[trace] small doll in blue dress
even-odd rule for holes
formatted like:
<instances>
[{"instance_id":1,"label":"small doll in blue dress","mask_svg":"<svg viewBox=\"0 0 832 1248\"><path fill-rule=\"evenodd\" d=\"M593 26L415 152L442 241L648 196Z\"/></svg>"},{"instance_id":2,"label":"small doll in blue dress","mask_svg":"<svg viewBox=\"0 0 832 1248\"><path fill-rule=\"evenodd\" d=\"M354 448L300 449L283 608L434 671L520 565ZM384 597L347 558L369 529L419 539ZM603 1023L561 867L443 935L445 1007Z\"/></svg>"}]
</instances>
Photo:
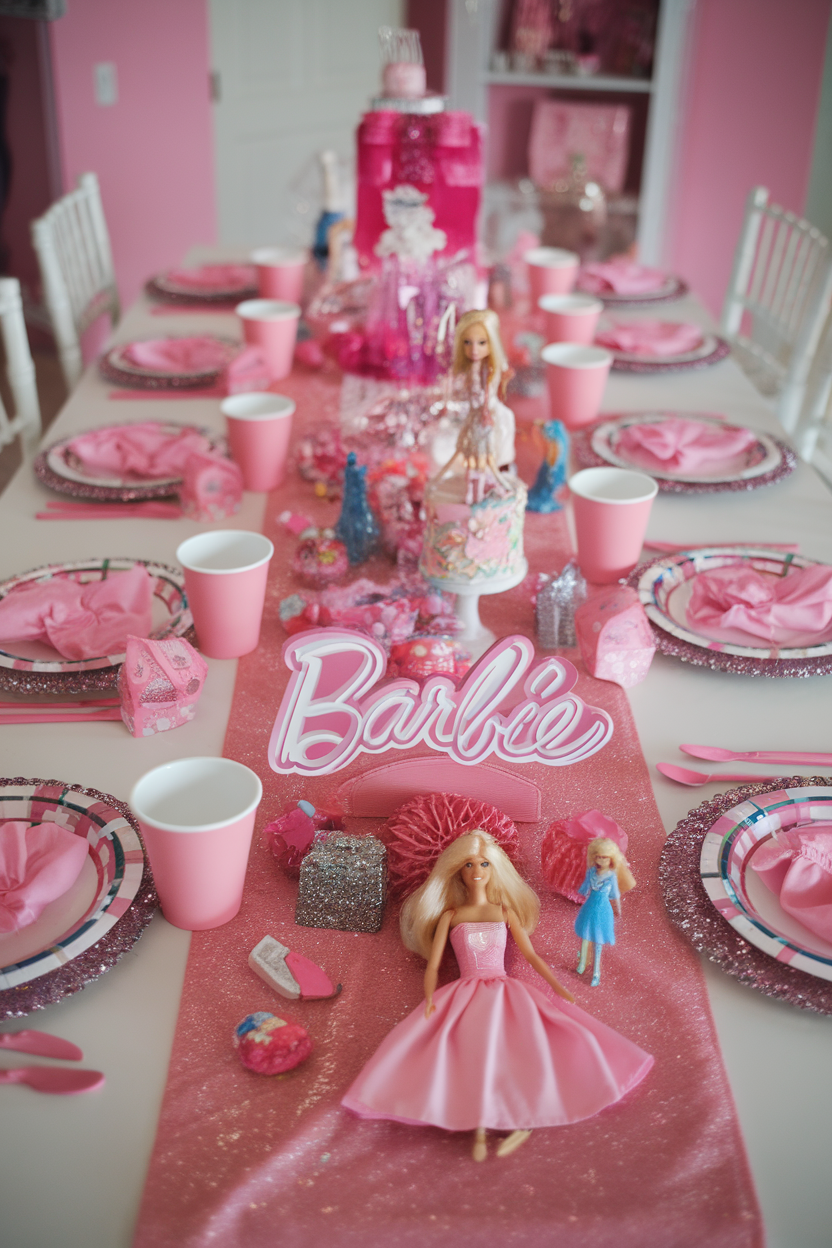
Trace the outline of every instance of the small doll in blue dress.
<instances>
[{"instance_id":1,"label":"small doll in blue dress","mask_svg":"<svg viewBox=\"0 0 832 1248\"><path fill-rule=\"evenodd\" d=\"M591 986L599 986L602 945L615 943L614 916L621 917L620 897L636 885L623 853L614 840L607 838L594 838L587 847L588 871L578 891L585 898L574 924L576 933L582 939L577 971L582 975L588 965L590 945L594 945L594 959Z\"/></svg>"}]
</instances>

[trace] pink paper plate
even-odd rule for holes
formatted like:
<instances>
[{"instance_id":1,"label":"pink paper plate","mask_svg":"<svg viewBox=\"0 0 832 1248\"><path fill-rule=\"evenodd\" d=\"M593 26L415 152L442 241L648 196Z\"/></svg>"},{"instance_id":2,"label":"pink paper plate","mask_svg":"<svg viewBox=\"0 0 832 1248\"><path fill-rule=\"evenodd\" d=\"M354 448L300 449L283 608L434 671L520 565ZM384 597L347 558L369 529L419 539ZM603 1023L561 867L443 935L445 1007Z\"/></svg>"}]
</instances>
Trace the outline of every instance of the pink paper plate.
<instances>
[{"instance_id":1,"label":"pink paper plate","mask_svg":"<svg viewBox=\"0 0 832 1248\"><path fill-rule=\"evenodd\" d=\"M111 968L136 941L155 913L157 898L136 821L127 805L104 793L55 780L0 778L0 819L53 820L88 842L88 860L75 886L49 906L35 923L0 938L0 1018L20 1017L73 994Z\"/></svg>"},{"instance_id":2,"label":"pink paper plate","mask_svg":"<svg viewBox=\"0 0 832 1248\"><path fill-rule=\"evenodd\" d=\"M767 433L760 433L756 444L741 456L721 466L717 461L713 466L697 474L682 475L669 472L665 475L629 458L618 449L618 435L628 425L654 422L676 417L715 424L728 425L722 418L710 413L668 412L644 412L609 415L589 426L571 434L571 445L577 464L582 468L611 465L644 472L656 479L660 491L667 493L690 494L747 491L770 485L789 476L796 466L796 455L785 443Z\"/></svg>"},{"instance_id":3,"label":"pink paper plate","mask_svg":"<svg viewBox=\"0 0 832 1248\"><path fill-rule=\"evenodd\" d=\"M177 281L174 275L178 270L166 271L156 275L147 282L146 290L153 297L171 303L191 305L238 302L257 294L258 288L256 268L252 265L237 266L248 273L247 279L236 284L220 283L207 287L196 288L186 283Z\"/></svg>"},{"instance_id":4,"label":"pink paper plate","mask_svg":"<svg viewBox=\"0 0 832 1248\"><path fill-rule=\"evenodd\" d=\"M666 275L664 283L654 290L635 293L618 293L611 291L598 292L582 287L580 272L575 286L576 292L589 294L599 299L608 307L615 308L649 305L672 301L681 298L688 293L689 286L682 278L672 275Z\"/></svg>"},{"instance_id":5,"label":"pink paper plate","mask_svg":"<svg viewBox=\"0 0 832 1248\"><path fill-rule=\"evenodd\" d=\"M71 453L71 443L82 434L76 433L54 443L38 455L34 463L34 471L41 483L59 493L80 499L88 499L100 502L130 502L171 497L177 493L181 478L156 479L145 481L111 479L89 476ZM169 422L158 422L161 429L178 435L183 429L194 429L208 439L212 450L228 454L226 438L203 427ZM107 428L118 429L135 422L124 422Z\"/></svg>"},{"instance_id":6,"label":"pink paper plate","mask_svg":"<svg viewBox=\"0 0 832 1248\"><path fill-rule=\"evenodd\" d=\"M213 337L219 348L223 363L213 367L208 367L187 373L146 368L132 362L126 354L129 343L121 344L108 350L99 360L99 370L104 379L118 385L136 389L189 389L208 386L217 381L240 348L240 344L234 340L208 335L200 335L200 337Z\"/></svg>"},{"instance_id":7,"label":"pink paper plate","mask_svg":"<svg viewBox=\"0 0 832 1248\"><path fill-rule=\"evenodd\" d=\"M813 788L832 786L832 777L788 777L746 785L720 794L691 811L668 837L660 859L659 878L666 907L672 920L694 947L725 971L749 987L803 1009L825 1014L832 1014L832 983L828 978L800 969L801 961L794 965L794 939L773 930L768 938L748 927L754 943L744 937L729 908L717 908L705 885L731 871L734 853L736 824L758 812L760 821L766 818L767 794L781 794L783 802L799 800ZM703 850L706 864L712 859L715 869L703 879ZM769 952L759 946L765 938ZM714 845L706 848L708 838Z\"/></svg>"},{"instance_id":8,"label":"pink paper plate","mask_svg":"<svg viewBox=\"0 0 832 1248\"><path fill-rule=\"evenodd\" d=\"M114 654L80 660L65 659L40 642L0 642L0 690L24 694L48 693L57 695L114 689L124 654ZM117 557L108 559L93 559L46 565L0 582L0 598L22 583L60 576L84 580L99 579L109 571L128 570L137 563L143 563L153 580L153 637L182 636L194 642L193 621L184 588L184 577L181 569L150 561Z\"/></svg>"},{"instance_id":9,"label":"pink paper plate","mask_svg":"<svg viewBox=\"0 0 832 1248\"><path fill-rule=\"evenodd\" d=\"M614 357L611 371L645 374L684 371L712 366L730 355L731 348L727 341L716 335L705 333L701 344L698 348L678 355L659 357L626 353L610 348Z\"/></svg>"}]
</instances>

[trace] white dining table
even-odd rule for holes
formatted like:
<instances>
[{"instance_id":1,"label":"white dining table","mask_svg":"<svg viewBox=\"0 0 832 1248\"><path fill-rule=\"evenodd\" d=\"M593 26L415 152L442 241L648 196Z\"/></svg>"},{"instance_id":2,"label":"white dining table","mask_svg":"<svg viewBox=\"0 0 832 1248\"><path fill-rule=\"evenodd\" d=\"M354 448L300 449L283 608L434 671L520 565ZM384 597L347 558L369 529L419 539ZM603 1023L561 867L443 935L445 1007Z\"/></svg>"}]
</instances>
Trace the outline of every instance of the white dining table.
<instances>
[{"instance_id":1,"label":"white dining table","mask_svg":"<svg viewBox=\"0 0 832 1248\"><path fill-rule=\"evenodd\" d=\"M0 1024L3 1033L31 1026L66 1037L84 1049L84 1066L106 1073L102 1091L77 1097L42 1096L22 1086L0 1089L0 1248L125 1248L131 1242L162 1100L190 938L157 915L140 939L115 967L77 994L32 1015ZM827 1248L832 1242L832 1075L832 1020L768 998L703 961L711 1006L764 1216L769 1248ZM678 743L690 740L740 749L832 750L832 677L775 680L728 674L690 666L657 653L646 680L628 693L667 832L698 803L732 785L712 783L698 790L678 786L654 771L656 761L685 762ZM209 659L209 675L195 721L175 731L135 740L117 723L0 726L2 775L60 779L127 799L133 784L148 769L174 757L221 754L237 663ZM689 496L658 495L647 535L679 544L798 542L802 554L832 563L832 494L811 468L801 463L786 481L757 491ZM178 543L205 526L186 520L130 519L46 522L34 518L50 496L25 463L0 498L0 579L43 563L93 556L133 556L173 564ZM602 409L607 412L678 410L722 413L733 421L778 434L776 416L730 358L712 368L650 376L612 373ZM166 419L223 429L218 399L115 401L94 366L88 369L44 441L123 420ZM115 339L207 332L238 336L234 315L152 315L143 296L119 325ZM266 496L246 493L241 511L218 527L261 528ZM663 307L667 319L709 321L694 299L690 298ZM0 1051L0 1068L39 1063L41 1059Z\"/></svg>"}]
</instances>

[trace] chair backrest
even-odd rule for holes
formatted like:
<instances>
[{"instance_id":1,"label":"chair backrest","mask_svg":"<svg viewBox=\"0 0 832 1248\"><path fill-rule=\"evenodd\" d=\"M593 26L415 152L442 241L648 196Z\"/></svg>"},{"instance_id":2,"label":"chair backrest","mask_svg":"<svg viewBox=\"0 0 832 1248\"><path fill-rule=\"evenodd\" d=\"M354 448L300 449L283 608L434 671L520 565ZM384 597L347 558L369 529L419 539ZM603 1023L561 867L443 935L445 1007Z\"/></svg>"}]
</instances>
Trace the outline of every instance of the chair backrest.
<instances>
[{"instance_id":1,"label":"chair backrest","mask_svg":"<svg viewBox=\"0 0 832 1248\"><path fill-rule=\"evenodd\" d=\"M0 283L0 326L5 350L7 374L15 405L15 415L10 418L0 400L0 449L20 435L24 452L33 450L41 435L41 420L34 365L30 351L24 320L19 281L13 278L1 278Z\"/></svg>"},{"instance_id":2,"label":"chair backrest","mask_svg":"<svg viewBox=\"0 0 832 1248\"><path fill-rule=\"evenodd\" d=\"M760 186L751 190L722 314L721 331L735 348L741 364L764 393L779 394L778 415L785 429L792 432L797 421L810 364L832 296L832 250L827 239L808 222L768 202L768 191Z\"/></svg>"},{"instance_id":3,"label":"chair backrest","mask_svg":"<svg viewBox=\"0 0 832 1248\"><path fill-rule=\"evenodd\" d=\"M79 179L78 188L61 198L40 218L31 223L32 241L39 260L45 302L51 320L67 387L72 389L79 379L83 368L80 344L80 336L103 313L109 314L112 326L118 322L120 310L109 238L101 201L98 180L94 173L85 173Z\"/></svg>"},{"instance_id":4,"label":"chair backrest","mask_svg":"<svg viewBox=\"0 0 832 1248\"><path fill-rule=\"evenodd\" d=\"M803 459L813 464L825 479L832 485L832 311L825 322L809 372L802 404L793 436L796 448Z\"/></svg>"}]
</instances>

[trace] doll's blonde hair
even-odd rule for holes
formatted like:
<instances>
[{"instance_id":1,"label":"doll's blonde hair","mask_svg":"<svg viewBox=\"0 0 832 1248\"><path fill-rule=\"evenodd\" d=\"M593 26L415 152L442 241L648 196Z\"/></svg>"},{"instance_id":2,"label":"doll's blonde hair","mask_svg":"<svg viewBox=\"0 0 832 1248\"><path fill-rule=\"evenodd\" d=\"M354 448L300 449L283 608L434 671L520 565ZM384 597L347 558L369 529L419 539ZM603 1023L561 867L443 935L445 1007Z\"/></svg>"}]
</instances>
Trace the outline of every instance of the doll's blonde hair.
<instances>
[{"instance_id":1,"label":"doll's blonde hair","mask_svg":"<svg viewBox=\"0 0 832 1248\"><path fill-rule=\"evenodd\" d=\"M463 906L468 902L468 894L459 874L465 862L480 855L490 861L492 872L487 891L488 901L514 911L522 927L528 932L534 931L539 915L539 901L535 893L519 874L505 852L490 834L483 830L474 830L457 837L439 856L427 880L405 902L400 915L401 936L406 947L428 958L439 919L446 910Z\"/></svg>"},{"instance_id":2,"label":"doll's blonde hair","mask_svg":"<svg viewBox=\"0 0 832 1248\"><path fill-rule=\"evenodd\" d=\"M598 856L608 856L611 860L611 867L615 872L619 888L622 894L631 890L636 886L636 882L630 870L629 865L623 853L617 843L612 838L594 838L587 847L587 862L589 867L593 867Z\"/></svg>"},{"instance_id":3,"label":"doll's blonde hair","mask_svg":"<svg viewBox=\"0 0 832 1248\"><path fill-rule=\"evenodd\" d=\"M455 331L452 371L455 375L467 372L471 367L471 363L465 355L463 342L466 332L478 325L482 325L489 343L489 356L485 362L487 375L485 381L487 389L495 376L500 380L508 371L508 362L499 331L499 320L495 312L490 309L468 311L460 318Z\"/></svg>"}]
</instances>

